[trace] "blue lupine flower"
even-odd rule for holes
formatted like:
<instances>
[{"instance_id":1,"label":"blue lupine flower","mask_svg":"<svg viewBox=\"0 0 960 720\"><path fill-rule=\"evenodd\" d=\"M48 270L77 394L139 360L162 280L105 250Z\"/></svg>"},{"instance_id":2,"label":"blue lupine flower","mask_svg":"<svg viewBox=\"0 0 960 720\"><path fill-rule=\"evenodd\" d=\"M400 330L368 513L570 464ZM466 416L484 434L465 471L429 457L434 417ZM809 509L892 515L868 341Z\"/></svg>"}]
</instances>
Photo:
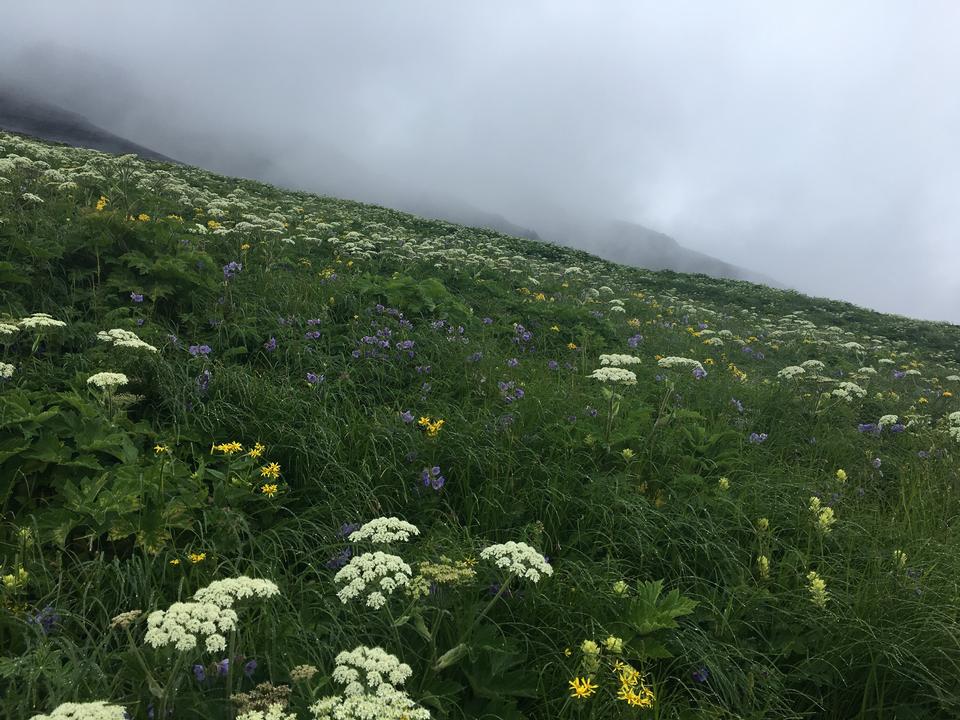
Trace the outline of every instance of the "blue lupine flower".
<instances>
[{"instance_id":1,"label":"blue lupine flower","mask_svg":"<svg viewBox=\"0 0 960 720\"><path fill-rule=\"evenodd\" d=\"M131 292L130 297L133 303L142 303L144 299L144 295L135 292Z\"/></svg>"}]
</instances>

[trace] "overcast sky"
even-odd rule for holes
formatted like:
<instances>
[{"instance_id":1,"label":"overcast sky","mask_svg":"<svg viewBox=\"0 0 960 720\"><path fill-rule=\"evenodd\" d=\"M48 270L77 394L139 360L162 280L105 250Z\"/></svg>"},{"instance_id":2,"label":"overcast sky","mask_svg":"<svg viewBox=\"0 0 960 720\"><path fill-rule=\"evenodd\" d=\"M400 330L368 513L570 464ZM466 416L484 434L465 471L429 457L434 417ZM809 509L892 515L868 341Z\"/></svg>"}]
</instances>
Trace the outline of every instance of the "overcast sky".
<instances>
[{"instance_id":1,"label":"overcast sky","mask_svg":"<svg viewBox=\"0 0 960 720\"><path fill-rule=\"evenodd\" d=\"M167 0L160 2L33 2L7 3L0 26L0 71L116 133L178 159L237 174L258 172L279 183L374 200L398 191L456 197L549 236L583 220L625 219L665 232L686 246L757 271L803 291L916 317L960 321L960 3L953 0L754 2L494 1L270 2ZM589 250L589 232L577 242Z\"/></svg>"}]
</instances>

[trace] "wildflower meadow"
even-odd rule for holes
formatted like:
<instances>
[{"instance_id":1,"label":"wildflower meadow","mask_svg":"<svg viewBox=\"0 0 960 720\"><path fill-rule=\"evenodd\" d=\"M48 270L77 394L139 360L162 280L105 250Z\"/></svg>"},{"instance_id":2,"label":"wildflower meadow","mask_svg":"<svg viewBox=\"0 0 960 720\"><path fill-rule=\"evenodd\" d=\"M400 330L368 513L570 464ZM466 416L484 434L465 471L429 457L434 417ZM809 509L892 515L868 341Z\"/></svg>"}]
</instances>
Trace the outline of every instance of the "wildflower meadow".
<instances>
[{"instance_id":1,"label":"wildflower meadow","mask_svg":"<svg viewBox=\"0 0 960 720\"><path fill-rule=\"evenodd\" d=\"M960 327L892 316L765 286L615 265L572 249L137 158L72 149L0 132L0 718L282 720L921 718L960 718Z\"/></svg>"}]
</instances>

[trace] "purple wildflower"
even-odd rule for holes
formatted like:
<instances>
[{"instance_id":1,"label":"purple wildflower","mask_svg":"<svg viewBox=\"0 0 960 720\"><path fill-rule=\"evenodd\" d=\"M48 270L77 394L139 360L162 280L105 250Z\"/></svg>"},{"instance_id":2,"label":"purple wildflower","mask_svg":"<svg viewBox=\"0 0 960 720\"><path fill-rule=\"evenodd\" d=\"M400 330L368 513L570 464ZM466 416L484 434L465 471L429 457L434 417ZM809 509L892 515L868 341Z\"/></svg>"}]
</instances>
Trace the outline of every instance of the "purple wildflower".
<instances>
[{"instance_id":1,"label":"purple wildflower","mask_svg":"<svg viewBox=\"0 0 960 720\"><path fill-rule=\"evenodd\" d=\"M353 553L351 547L346 547L341 551L332 556L325 564L325 567L332 570L338 570L347 565L352 557Z\"/></svg>"},{"instance_id":2,"label":"purple wildflower","mask_svg":"<svg viewBox=\"0 0 960 720\"><path fill-rule=\"evenodd\" d=\"M341 526L337 534L341 537L346 537L358 530L362 526L358 523L346 523L341 525Z\"/></svg>"},{"instance_id":3,"label":"purple wildflower","mask_svg":"<svg viewBox=\"0 0 960 720\"><path fill-rule=\"evenodd\" d=\"M696 380L700 380L707 376L707 372L701 367L696 367L693 371L693 376Z\"/></svg>"},{"instance_id":4,"label":"purple wildflower","mask_svg":"<svg viewBox=\"0 0 960 720\"><path fill-rule=\"evenodd\" d=\"M145 320L141 318L140 318L136 320L136 323L138 327L142 327L144 324Z\"/></svg>"},{"instance_id":5,"label":"purple wildflower","mask_svg":"<svg viewBox=\"0 0 960 720\"><path fill-rule=\"evenodd\" d=\"M143 294L132 292L131 291L130 298L133 302L138 304L143 302L144 298Z\"/></svg>"},{"instance_id":6,"label":"purple wildflower","mask_svg":"<svg viewBox=\"0 0 960 720\"><path fill-rule=\"evenodd\" d=\"M439 491L444 485L446 481L439 466L435 466L431 468L425 468L422 470L421 477L422 482L425 487L432 487L435 491Z\"/></svg>"},{"instance_id":7,"label":"purple wildflower","mask_svg":"<svg viewBox=\"0 0 960 720\"><path fill-rule=\"evenodd\" d=\"M194 664L192 669L197 682L202 683L206 678L206 674L204 666L201 664Z\"/></svg>"},{"instance_id":8,"label":"purple wildflower","mask_svg":"<svg viewBox=\"0 0 960 720\"><path fill-rule=\"evenodd\" d=\"M192 345L188 348L188 352L194 357L199 356L207 356L211 354L212 350L209 346L205 344L199 345Z\"/></svg>"},{"instance_id":9,"label":"purple wildflower","mask_svg":"<svg viewBox=\"0 0 960 720\"><path fill-rule=\"evenodd\" d=\"M410 410L406 410L399 414L401 419L406 425L414 421L414 417Z\"/></svg>"},{"instance_id":10,"label":"purple wildflower","mask_svg":"<svg viewBox=\"0 0 960 720\"><path fill-rule=\"evenodd\" d=\"M218 662L216 666L218 675L222 676L226 676L229 672L230 662L229 658L225 658Z\"/></svg>"},{"instance_id":11,"label":"purple wildflower","mask_svg":"<svg viewBox=\"0 0 960 720\"><path fill-rule=\"evenodd\" d=\"M56 624L61 620L61 616L56 612L52 606L48 605L41 610L28 618L28 623L39 625L44 634L47 635L54 631Z\"/></svg>"},{"instance_id":12,"label":"purple wildflower","mask_svg":"<svg viewBox=\"0 0 960 720\"><path fill-rule=\"evenodd\" d=\"M255 659L250 659L244 666L243 671L245 676L249 678L253 675L258 665L257 660Z\"/></svg>"},{"instance_id":13,"label":"purple wildflower","mask_svg":"<svg viewBox=\"0 0 960 720\"><path fill-rule=\"evenodd\" d=\"M628 346L632 348L636 348L643 340L643 336L640 334L636 334L627 339Z\"/></svg>"},{"instance_id":14,"label":"purple wildflower","mask_svg":"<svg viewBox=\"0 0 960 720\"><path fill-rule=\"evenodd\" d=\"M692 673L692 677L695 682L701 683L705 683L709 678L709 670L705 667L701 667Z\"/></svg>"},{"instance_id":15,"label":"purple wildflower","mask_svg":"<svg viewBox=\"0 0 960 720\"><path fill-rule=\"evenodd\" d=\"M591 417L595 417L599 414L597 409L590 406L586 406L585 408L585 412Z\"/></svg>"},{"instance_id":16,"label":"purple wildflower","mask_svg":"<svg viewBox=\"0 0 960 720\"><path fill-rule=\"evenodd\" d=\"M228 281L235 277L238 273L242 271L242 264L236 261L232 261L222 267L224 280Z\"/></svg>"},{"instance_id":17,"label":"purple wildflower","mask_svg":"<svg viewBox=\"0 0 960 720\"><path fill-rule=\"evenodd\" d=\"M547 366L549 370L554 371L558 370L559 366L559 363L555 360L552 359L548 361Z\"/></svg>"},{"instance_id":18,"label":"purple wildflower","mask_svg":"<svg viewBox=\"0 0 960 720\"><path fill-rule=\"evenodd\" d=\"M929 452L924 450L920 450L917 454L920 459L928 459L930 456Z\"/></svg>"},{"instance_id":19,"label":"purple wildflower","mask_svg":"<svg viewBox=\"0 0 960 720\"><path fill-rule=\"evenodd\" d=\"M862 433L866 433L879 434L880 430L879 426L874 423L862 423L857 426L858 431Z\"/></svg>"},{"instance_id":20,"label":"purple wildflower","mask_svg":"<svg viewBox=\"0 0 960 720\"><path fill-rule=\"evenodd\" d=\"M906 426L901 423L896 423L890 426L890 432L895 433L900 433L904 431Z\"/></svg>"},{"instance_id":21,"label":"purple wildflower","mask_svg":"<svg viewBox=\"0 0 960 720\"><path fill-rule=\"evenodd\" d=\"M752 432L749 437L749 442L754 444L758 444L762 443L766 441L768 437L768 433L760 433Z\"/></svg>"},{"instance_id":22,"label":"purple wildflower","mask_svg":"<svg viewBox=\"0 0 960 720\"><path fill-rule=\"evenodd\" d=\"M268 352L272 352L276 350L277 344L275 337L271 337L264 345L264 349Z\"/></svg>"},{"instance_id":23,"label":"purple wildflower","mask_svg":"<svg viewBox=\"0 0 960 720\"><path fill-rule=\"evenodd\" d=\"M481 322L485 325L489 325L493 323L493 322L492 318L488 317L484 317Z\"/></svg>"},{"instance_id":24,"label":"purple wildflower","mask_svg":"<svg viewBox=\"0 0 960 720\"><path fill-rule=\"evenodd\" d=\"M893 378L896 379L901 379L906 376L906 372L904 371L898 370L894 370L893 373Z\"/></svg>"},{"instance_id":25,"label":"purple wildflower","mask_svg":"<svg viewBox=\"0 0 960 720\"><path fill-rule=\"evenodd\" d=\"M305 333L304 338L310 340L308 339L318 340L321 336L321 331L316 330L314 331L309 331Z\"/></svg>"},{"instance_id":26,"label":"purple wildflower","mask_svg":"<svg viewBox=\"0 0 960 720\"><path fill-rule=\"evenodd\" d=\"M479 351L473 353L467 358L468 362L475 363L480 362L483 357L483 353Z\"/></svg>"},{"instance_id":27,"label":"purple wildflower","mask_svg":"<svg viewBox=\"0 0 960 720\"><path fill-rule=\"evenodd\" d=\"M324 375L318 375L312 372L306 372L306 380L309 384L314 385L321 383L324 379Z\"/></svg>"}]
</instances>

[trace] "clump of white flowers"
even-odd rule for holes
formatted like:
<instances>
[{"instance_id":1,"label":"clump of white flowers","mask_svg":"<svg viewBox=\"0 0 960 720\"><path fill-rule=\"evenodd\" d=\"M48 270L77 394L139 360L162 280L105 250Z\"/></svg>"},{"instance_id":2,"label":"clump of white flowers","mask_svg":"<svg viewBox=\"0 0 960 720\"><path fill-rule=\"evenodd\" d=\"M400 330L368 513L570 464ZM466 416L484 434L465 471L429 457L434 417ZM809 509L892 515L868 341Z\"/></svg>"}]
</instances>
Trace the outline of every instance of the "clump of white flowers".
<instances>
[{"instance_id":1,"label":"clump of white flowers","mask_svg":"<svg viewBox=\"0 0 960 720\"><path fill-rule=\"evenodd\" d=\"M128 716L124 708L120 706L109 704L105 701L96 701L92 702L78 703L69 702L61 704L49 714L39 714L32 716L31 720L127 720Z\"/></svg>"},{"instance_id":2,"label":"clump of white flowers","mask_svg":"<svg viewBox=\"0 0 960 720\"><path fill-rule=\"evenodd\" d=\"M948 425L948 432L956 441L960 442L960 411L951 412L947 417Z\"/></svg>"},{"instance_id":3,"label":"clump of white flowers","mask_svg":"<svg viewBox=\"0 0 960 720\"><path fill-rule=\"evenodd\" d=\"M777 373L777 378L789 380L807 374L804 368L800 366L786 366Z\"/></svg>"},{"instance_id":4,"label":"clump of white flowers","mask_svg":"<svg viewBox=\"0 0 960 720\"><path fill-rule=\"evenodd\" d=\"M945 378L946 381L955 382L960 382L960 375L950 375ZM2 326L0 326L0 332L2 332Z\"/></svg>"},{"instance_id":5,"label":"clump of white flowers","mask_svg":"<svg viewBox=\"0 0 960 720\"><path fill-rule=\"evenodd\" d=\"M353 557L348 564L335 575L334 580L344 586L336 593L343 604L361 596L365 596L366 605L374 609L379 609L386 604L385 594L392 594L396 589L404 587L410 583L412 572L411 567L397 556L378 551Z\"/></svg>"},{"instance_id":6,"label":"clump of white flowers","mask_svg":"<svg viewBox=\"0 0 960 720\"><path fill-rule=\"evenodd\" d=\"M44 200L40 197L33 193L26 192L21 195L21 198L29 202L38 203L44 203Z\"/></svg>"},{"instance_id":7,"label":"clump of white flowers","mask_svg":"<svg viewBox=\"0 0 960 720\"><path fill-rule=\"evenodd\" d=\"M863 351L864 349L863 345L854 341L850 341L842 344L841 347L852 350L859 351Z\"/></svg>"},{"instance_id":8,"label":"clump of white flowers","mask_svg":"<svg viewBox=\"0 0 960 720\"><path fill-rule=\"evenodd\" d=\"M703 341L704 346L705 345L718 347L722 347L724 344L723 340L718 337L709 337Z\"/></svg>"},{"instance_id":9,"label":"clump of white flowers","mask_svg":"<svg viewBox=\"0 0 960 720\"><path fill-rule=\"evenodd\" d=\"M416 536L421 533L415 525L395 517L380 517L366 523L347 537L350 542L357 542L366 541L379 544L388 544L396 542L407 542L411 536Z\"/></svg>"},{"instance_id":10,"label":"clump of white flowers","mask_svg":"<svg viewBox=\"0 0 960 720\"><path fill-rule=\"evenodd\" d=\"M20 331L20 328L15 325L3 322L0 322L0 338L5 338L14 334Z\"/></svg>"},{"instance_id":11,"label":"clump of white flowers","mask_svg":"<svg viewBox=\"0 0 960 720\"><path fill-rule=\"evenodd\" d=\"M332 675L335 682L344 686L342 694L322 698L309 708L317 720L429 720L430 714L428 710L417 705L401 687L412 672L411 668L379 647L371 648L360 646L351 651L340 653L336 659L336 666Z\"/></svg>"},{"instance_id":12,"label":"clump of white flowers","mask_svg":"<svg viewBox=\"0 0 960 720\"><path fill-rule=\"evenodd\" d=\"M702 371L704 366L697 360L683 357L671 356L658 359L658 366L662 368L678 368L692 370L698 369Z\"/></svg>"},{"instance_id":13,"label":"clump of white flowers","mask_svg":"<svg viewBox=\"0 0 960 720\"><path fill-rule=\"evenodd\" d=\"M158 352L156 347L143 341L134 333L125 329L115 328L108 331L101 331L97 333L97 339L109 343L115 347L127 347L143 349L153 352Z\"/></svg>"},{"instance_id":14,"label":"clump of white flowers","mask_svg":"<svg viewBox=\"0 0 960 720\"><path fill-rule=\"evenodd\" d=\"M197 591L194 596L195 601L212 603L222 607L232 607L235 601L251 598L270 598L279 593L279 589L276 584L269 580L241 576L213 581L207 586Z\"/></svg>"},{"instance_id":15,"label":"clump of white flowers","mask_svg":"<svg viewBox=\"0 0 960 720\"><path fill-rule=\"evenodd\" d=\"M0 362L0 379L9 379L13 375L15 370L15 366L11 364L3 362Z\"/></svg>"},{"instance_id":16,"label":"clump of white flowers","mask_svg":"<svg viewBox=\"0 0 960 720\"><path fill-rule=\"evenodd\" d=\"M241 577L215 581L195 593L193 602L180 602L172 604L166 611L160 610L151 613L147 619L148 629L144 639L147 644L156 648L172 645L178 650L185 651L196 647L199 637L204 637L205 647L208 652L218 652L227 648L224 633L235 629L238 617L233 605L236 601L252 597L268 598L280 593L277 587L272 581L239 576Z\"/></svg>"},{"instance_id":17,"label":"clump of white flowers","mask_svg":"<svg viewBox=\"0 0 960 720\"><path fill-rule=\"evenodd\" d=\"M55 319L50 315L45 313L32 313L34 314L20 320L17 324L23 328L38 328L65 327L66 323L62 321Z\"/></svg>"},{"instance_id":18,"label":"clump of white flowers","mask_svg":"<svg viewBox=\"0 0 960 720\"><path fill-rule=\"evenodd\" d=\"M122 373L103 372L92 375L87 379L87 383L95 386L103 390L108 390L128 384L129 380L127 376Z\"/></svg>"},{"instance_id":19,"label":"clump of white flowers","mask_svg":"<svg viewBox=\"0 0 960 720\"><path fill-rule=\"evenodd\" d=\"M237 720L297 720L296 713L288 713L284 712L284 706L279 703L274 703L269 706L267 710L250 710L237 716Z\"/></svg>"},{"instance_id":20,"label":"clump of white flowers","mask_svg":"<svg viewBox=\"0 0 960 720\"><path fill-rule=\"evenodd\" d=\"M800 366L806 370L818 371L822 371L825 367L825 365L822 361L814 359L812 359L802 362Z\"/></svg>"},{"instance_id":21,"label":"clump of white flowers","mask_svg":"<svg viewBox=\"0 0 960 720\"><path fill-rule=\"evenodd\" d=\"M601 366L620 367L642 363L641 358L635 356L624 354L601 354L599 358Z\"/></svg>"},{"instance_id":22,"label":"clump of white flowers","mask_svg":"<svg viewBox=\"0 0 960 720\"><path fill-rule=\"evenodd\" d=\"M899 419L897 415L893 414L887 414L880 417L878 423L878 427L882 428L888 425L893 425L897 423Z\"/></svg>"},{"instance_id":23,"label":"clump of white flowers","mask_svg":"<svg viewBox=\"0 0 960 720\"><path fill-rule=\"evenodd\" d=\"M541 553L526 543L510 541L503 544L494 544L482 550L480 554L481 559L492 560L496 566L503 569L519 577L528 579L535 583L539 582L542 575L551 576L554 570Z\"/></svg>"},{"instance_id":24,"label":"clump of white flowers","mask_svg":"<svg viewBox=\"0 0 960 720\"><path fill-rule=\"evenodd\" d=\"M833 390L831 394L848 402L865 397L867 392L857 384L850 382L840 382L837 388Z\"/></svg>"},{"instance_id":25,"label":"clump of white flowers","mask_svg":"<svg viewBox=\"0 0 960 720\"><path fill-rule=\"evenodd\" d=\"M588 377L605 382L615 383L627 385L635 385L637 380L635 373L624 368L618 367L602 367L593 371Z\"/></svg>"},{"instance_id":26,"label":"clump of white flowers","mask_svg":"<svg viewBox=\"0 0 960 720\"><path fill-rule=\"evenodd\" d=\"M156 610L147 617L148 629L144 639L147 645L157 648L173 645L179 651L190 650L197 646L198 637L203 636L207 652L218 652L226 648L226 639L224 633L236 629L237 613L230 608L224 608L212 603L184 602L173 603L167 610Z\"/></svg>"}]
</instances>

